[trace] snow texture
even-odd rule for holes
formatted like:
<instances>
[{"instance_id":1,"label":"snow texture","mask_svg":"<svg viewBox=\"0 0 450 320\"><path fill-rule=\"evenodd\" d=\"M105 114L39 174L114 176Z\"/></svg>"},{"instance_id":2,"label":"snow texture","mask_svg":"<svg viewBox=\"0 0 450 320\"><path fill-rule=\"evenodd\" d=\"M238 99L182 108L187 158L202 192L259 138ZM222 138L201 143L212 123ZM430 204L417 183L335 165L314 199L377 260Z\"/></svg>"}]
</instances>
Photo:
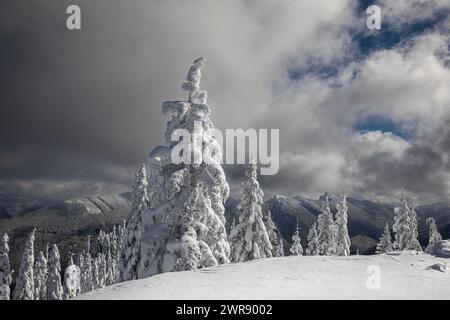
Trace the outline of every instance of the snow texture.
<instances>
[{"instance_id":1,"label":"snow texture","mask_svg":"<svg viewBox=\"0 0 450 320\"><path fill-rule=\"evenodd\" d=\"M438 258L427 254L408 251L377 255L365 256L293 256L262 259L236 264L229 264L192 271L160 274L149 278L117 284L77 297L78 299L229 299L265 300L276 299L447 299L450 295L450 274L425 269L431 265L438 263L445 263L448 259ZM380 271L380 289L374 289L367 285L371 275L368 271L371 266L378 266Z\"/></svg>"}]
</instances>

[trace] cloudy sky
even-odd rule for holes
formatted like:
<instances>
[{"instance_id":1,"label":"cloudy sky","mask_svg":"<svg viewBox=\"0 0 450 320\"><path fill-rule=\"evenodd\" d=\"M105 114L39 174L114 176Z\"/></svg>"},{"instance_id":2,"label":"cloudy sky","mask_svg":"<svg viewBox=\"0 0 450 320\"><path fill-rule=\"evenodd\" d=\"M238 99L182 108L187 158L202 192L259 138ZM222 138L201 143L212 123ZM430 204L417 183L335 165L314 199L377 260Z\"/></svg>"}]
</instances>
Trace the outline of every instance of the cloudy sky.
<instances>
[{"instance_id":1,"label":"cloudy sky","mask_svg":"<svg viewBox=\"0 0 450 320\"><path fill-rule=\"evenodd\" d=\"M277 175L261 177L261 182L266 193L317 195L325 191L338 192L346 187L352 194L377 199L391 199L402 186L420 202L450 199L450 4L448 0L388 0L368 1L346 0L231 0L153 1L85 0L14 0L0 5L0 191L65 196L126 190L131 183L133 173L154 146L162 143L166 120L161 111L162 101L185 98L181 86L190 63L199 56L205 56L208 60L202 84L208 90L213 122L219 128L280 128L281 169ZM82 31L69 31L66 27L66 7L74 2L81 7ZM365 9L371 4L378 4L382 10L381 31L367 30ZM239 179L239 169L226 168L232 188Z\"/></svg>"}]
</instances>

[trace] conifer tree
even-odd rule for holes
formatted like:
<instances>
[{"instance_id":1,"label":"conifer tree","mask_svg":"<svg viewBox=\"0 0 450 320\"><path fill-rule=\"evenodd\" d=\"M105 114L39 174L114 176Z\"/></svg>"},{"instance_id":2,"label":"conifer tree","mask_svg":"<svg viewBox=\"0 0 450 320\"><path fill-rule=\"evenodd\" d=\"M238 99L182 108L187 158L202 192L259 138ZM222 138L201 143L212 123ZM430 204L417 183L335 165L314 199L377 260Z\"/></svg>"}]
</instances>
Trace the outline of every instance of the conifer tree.
<instances>
[{"instance_id":1,"label":"conifer tree","mask_svg":"<svg viewBox=\"0 0 450 320\"><path fill-rule=\"evenodd\" d=\"M417 215L414 208L414 204L410 206L406 197L404 190L402 188L401 197L401 206L394 209L394 221L393 230L395 234L394 248L401 251L404 250L411 250L422 251L420 244L418 241L417 219Z\"/></svg>"},{"instance_id":2,"label":"conifer tree","mask_svg":"<svg viewBox=\"0 0 450 320\"><path fill-rule=\"evenodd\" d=\"M253 163L249 163L246 168L243 184L243 192L241 200L237 207L241 213L239 216L239 222L236 228L236 235L231 246L231 255L230 257L232 262L241 262L255 259L272 257L272 246L263 219L262 213L263 193L259 186L257 179L257 166Z\"/></svg>"},{"instance_id":3,"label":"conifer tree","mask_svg":"<svg viewBox=\"0 0 450 320\"><path fill-rule=\"evenodd\" d=\"M272 256L275 257L279 257L284 255L282 244L282 239L276 226L272 219L270 209L265 217L265 222L264 220L265 225L272 247Z\"/></svg>"},{"instance_id":4,"label":"conifer tree","mask_svg":"<svg viewBox=\"0 0 450 320\"><path fill-rule=\"evenodd\" d=\"M45 257L44 252L40 251L35 261L34 266L34 300L45 300L47 296L46 287L47 275L48 271L47 266L47 260Z\"/></svg>"},{"instance_id":5,"label":"conifer tree","mask_svg":"<svg viewBox=\"0 0 450 320\"><path fill-rule=\"evenodd\" d=\"M137 279L138 275L138 269L140 261L141 251L142 225L142 214L148 207L149 202L147 174L145 165L143 164L140 169L135 175L135 180L132 191L133 202L132 203L132 213L127 225L126 236L124 242L121 276L123 281Z\"/></svg>"},{"instance_id":6,"label":"conifer tree","mask_svg":"<svg viewBox=\"0 0 450 320\"><path fill-rule=\"evenodd\" d=\"M296 255L298 256L303 254L303 249L301 244L301 240L299 232L298 218L297 220L297 223L296 230L293 236L292 237L292 244L290 248L290 251L292 255Z\"/></svg>"},{"instance_id":7,"label":"conifer tree","mask_svg":"<svg viewBox=\"0 0 450 320\"><path fill-rule=\"evenodd\" d=\"M347 197L347 193L343 192L340 197L340 201L337 206L338 211L336 215L336 219L335 223L336 227L336 241L335 239L336 245L335 254L339 256L348 256L350 253L350 248L351 244L350 239L348 233L348 229L347 225L348 221L347 210L348 212L347 200L346 202Z\"/></svg>"},{"instance_id":8,"label":"conifer tree","mask_svg":"<svg viewBox=\"0 0 450 320\"><path fill-rule=\"evenodd\" d=\"M306 250L306 254L309 255L319 255L320 253L319 241L318 237L316 221L314 223L309 230L308 236L307 237L308 245Z\"/></svg>"},{"instance_id":9,"label":"conifer tree","mask_svg":"<svg viewBox=\"0 0 450 320\"><path fill-rule=\"evenodd\" d=\"M18 276L16 280L16 285L13 292L13 296L14 300L34 300L34 274L33 270L34 260L34 251L35 229L33 229L28 238L26 242L20 265L19 270Z\"/></svg>"},{"instance_id":10,"label":"conifer tree","mask_svg":"<svg viewBox=\"0 0 450 320\"><path fill-rule=\"evenodd\" d=\"M330 209L329 202L328 193L326 196L325 202L323 206L322 213L318 217L318 231L319 255L333 255L335 252L335 232L333 220L333 216Z\"/></svg>"},{"instance_id":11,"label":"conifer tree","mask_svg":"<svg viewBox=\"0 0 450 320\"><path fill-rule=\"evenodd\" d=\"M139 265L138 278L146 277L158 273L179 270L183 268L197 268L225 263L228 263L230 250L225 227L224 204L229 194L229 189L221 163L221 146L214 137L214 126L209 117L211 110L207 103L207 92L200 88L201 73L206 61L203 57L195 60L188 73L187 79L182 88L188 93L188 101L165 101L162 106L164 114L172 114L172 118L167 125L165 145L155 147L150 154L150 205L143 215L143 234L141 242L141 259ZM200 257L196 254L200 250Z\"/></svg>"},{"instance_id":12,"label":"conifer tree","mask_svg":"<svg viewBox=\"0 0 450 320\"><path fill-rule=\"evenodd\" d=\"M9 256L8 255L9 251L9 247L8 243L9 239L8 235L5 232L0 239L0 300L10 300L10 287L12 280Z\"/></svg>"},{"instance_id":13,"label":"conifer tree","mask_svg":"<svg viewBox=\"0 0 450 320\"><path fill-rule=\"evenodd\" d=\"M390 252L393 250L393 246L391 240L391 236L388 223L386 223L384 230L380 238L376 248L376 253L378 254Z\"/></svg>"},{"instance_id":14,"label":"conifer tree","mask_svg":"<svg viewBox=\"0 0 450 320\"><path fill-rule=\"evenodd\" d=\"M430 217L426 219L426 225L428 226L429 230L429 241L426 250L427 253L432 253L434 248L434 245L438 242L442 240L442 237L437 228L437 226L434 218Z\"/></svg>"},{"instance_id":15,"label":"conifer tree","mask_svg":"<svg viewBox=\"0 0 450 320\"><path fill-rule=\"evenodd\" d=\"M68 265L64 273L64 299L67 300L75 297L81 293L81 284L80 286L81 279L80 268L73 263L73 258L71 255L69 259Z\"/></svg>"},{"instance_id":16,"label":"conifer tree","mask_svg":"<svg viewBox=\"0 0 450 320\"><path fill-rule=\"evenodd\" d=\"M60 273L61 272L60 257L59 251L55 243L49 250L48 267L48 271L46 287L47 287L47 300L62 300L63 292Z\"/></svg>"}]
</instances>

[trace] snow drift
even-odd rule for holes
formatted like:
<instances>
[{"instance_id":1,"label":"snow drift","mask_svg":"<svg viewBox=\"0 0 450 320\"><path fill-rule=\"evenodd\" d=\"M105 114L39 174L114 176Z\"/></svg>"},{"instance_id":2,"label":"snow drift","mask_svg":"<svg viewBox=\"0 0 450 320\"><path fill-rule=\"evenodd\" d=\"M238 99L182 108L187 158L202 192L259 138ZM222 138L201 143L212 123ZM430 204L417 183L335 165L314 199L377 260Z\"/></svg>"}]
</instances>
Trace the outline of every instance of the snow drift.
<instances>
[{"instance_id":1,"label":"snow drift","mask_svg":"<svg viewBox=\"0 0 450 320\"><path fill-rule=\"evenodd\" d=\"M256 260L235 264L228 264L191 271L167 273L157 275L149 278L121 283L77 297L79 299L277 299L450 299L450 273L426 269L436 263L445 264L449 259L435 257L424 253L404 252L369 256L290 256ZM368 284L374 277L373 269L379 271L379 289Z\"/></svg>"}]
</instances>

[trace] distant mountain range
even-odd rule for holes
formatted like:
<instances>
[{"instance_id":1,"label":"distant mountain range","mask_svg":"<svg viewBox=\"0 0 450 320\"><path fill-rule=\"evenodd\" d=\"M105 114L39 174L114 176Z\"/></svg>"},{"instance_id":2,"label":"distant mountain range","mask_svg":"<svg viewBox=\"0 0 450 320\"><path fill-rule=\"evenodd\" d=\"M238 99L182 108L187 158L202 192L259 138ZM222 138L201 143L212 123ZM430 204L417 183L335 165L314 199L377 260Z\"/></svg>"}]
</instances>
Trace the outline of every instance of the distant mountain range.
<instances>
[{"instance_id":1,"label":"distant mountain range","mask_svg":"<svg viewBox=\"0 0 450 320\"><path fill-rule=\"evenodd\" d=\"M129 216L131 195L127 193L108 195L96 195L65 200L29 196L9 195L0 193L0 233L7 232L10 236L11 258L13 266L17 270L21 252L27 235L33 227L37 227L36 238L36 244L37 250L44 250L45 243L58 243L62 254L63 263L65 263L70 250L78 251L84 245L87 235L96 235L100 229L109 230L115 225L122 223ZM348 224L353 253L368 254L373 253L377 241L387 220L392 227L395 204L385 204L348 197ZM285 241L286 253L298 218L303 247L306 247L306 237L310 227L320 213L325 194L318 199L311 199L301 196L286 197L279 195L266 200L264 206L263 211L271 210L274 221L278 227ZM443 202L416 207L419 225L419 240L423 245L427 245L428 237L425 219L431 216L435 218L440 232L446 240L450 237L450 203ZM228 231L233 219L239 214L237 208L238 200L230 197L225 205ZM339 198L335 195L329 194L332 211L336 212L336 203Z\"/></svg>"},{"instance_id":2,"label":"distant mountain range","mask_svg":"<svg viewBox=\"0 0 450 320\"><path fill-rule=\"evenodd\" d=\"M383 230L385 224L387 220L392 228L394 213L394 208L399 204L389 204L379 203L367 200L363 200L347 197L348 211L348 223L349 235L352 241L352 253L370 254L374 252L376 244ZM317 219L317 217L321 212L322 205L325 199L326 193L318 199L311 199L301 196L286 197L279 195L273 197L266 201L264 205L264 211L270 210L272 214L272 218L279 229L285 241L285 249L287 249L287 244L291 243L291 237L295 231L297 218L298 219L302 241L302 245L306 247L306 238L310 227ZM434 217L437 223L439 229L444 239L450 238L450 203L444 202L427 205L417 206L416 211L418 216L419 230L419 241L425 246L428 242L428 231L425 222L428 217ZM238 201L234 199L229 199L226 206L228 215L227 224L231 224L232 219L238 211L236 208ZM339 196L328 194L330 201L331 209L334 214L337 212L336 205Z\"/></svg>"}]
</instances>

